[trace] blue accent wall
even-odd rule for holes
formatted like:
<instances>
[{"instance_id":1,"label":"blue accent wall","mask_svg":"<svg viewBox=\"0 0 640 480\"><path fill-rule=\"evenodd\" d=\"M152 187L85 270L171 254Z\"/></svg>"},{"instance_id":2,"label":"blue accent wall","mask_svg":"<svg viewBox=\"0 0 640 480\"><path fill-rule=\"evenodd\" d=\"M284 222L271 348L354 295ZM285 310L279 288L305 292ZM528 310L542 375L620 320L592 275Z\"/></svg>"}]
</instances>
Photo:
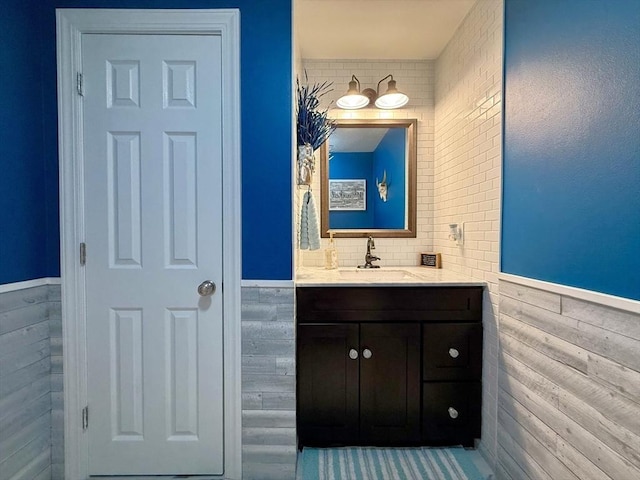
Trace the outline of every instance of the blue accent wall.
<instances>
[{"instance_id":1,"label":"blue accent wall","mask_svg":"<svg viewBox=\"0 0 640 480\"><path fill-rule=\"evenodd\" d=\"M0 49L2 64L13 66L3 71L3 91L0 97L4 128L0 156L3 171L0 180L3 201L0 216L0 284L47 276L59 276L59 205L57 139L55 8L239 8L241 17L242 176L243 279L292 279L292 199L291 186L292 164L292 39L291 0L112 0L8 0L3 2L3 13L0 18L3 39Z\"/></svg>"},{"instance_id":2,"label":"blue accent wall","mask_svg":"<svg viewBox=\"0 0 640 480\"><path fill-rule=\"evenodd\" d=\"M0 103L0 197L0 284L10 283L48 276L46 215L48 199L45 193L45 175L43 153L42 85L39 54L41 42L39 3L35 0L3 0L0 18L0 65L2 65Z\"/></svg>"},{"instance_id":3,"label":"blue accent wall","mask_svg":"<svg viewBox=\"0 0 640 480\"><path fill-rule=\"evenodd\" d=\"M640 300L640 0L505 0L505 83L502 248L502 271L509 273L633 299Z\"/></svg>"},{"instance_id":4,"label":"blue accent wall","mask_svg":"<svg viewBox=\"0 0 640 480\"><path fill-rule=\"evenodd\" d=\"M386 171L388 188L387 202L383 202L378 193L375 181L372 186L375 190L375 228L392 229L405 229L405 198L406 182L405 177L406 155L406 130L402 128L390 128L378 145L374 153L373 172L378 181L382 181L384 171Z\"/></svg>"}]
</instances>

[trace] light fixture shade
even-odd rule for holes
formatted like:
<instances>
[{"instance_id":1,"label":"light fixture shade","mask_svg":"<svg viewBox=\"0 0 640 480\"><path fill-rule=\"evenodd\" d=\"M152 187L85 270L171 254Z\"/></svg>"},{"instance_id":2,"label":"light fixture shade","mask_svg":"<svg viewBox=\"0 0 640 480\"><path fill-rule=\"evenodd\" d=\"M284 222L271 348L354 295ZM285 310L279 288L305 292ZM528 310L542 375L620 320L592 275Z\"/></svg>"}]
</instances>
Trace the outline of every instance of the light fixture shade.
<instances>
[{"instance_id":1,"label":"light fixture shade","mask_svg":"<svg viewBox=\"0 0 640 480\"><path fill-rule=\"evenodd\" d=\"M359 82L353 74L352 79L349 83L349 87L347 93L337 100L336 104L339 108L352 110L366 107L369 103L369 98L366 96L360 93Z\"/></svg>"},{"instance_id":2,"label":"light fixture shade","mask_svg":"<svg viewBox=\"0 0 640 480\"><path fill-rule=\"evenodd\" d=\"M344 96L337 100L336 104L339 108L352 110L366 107L369 103L369 99L365 96L359 93L354 94L345 94Z\"/></svg>"},{"instance_id":3,"label":"light fixture shade","mask_svg":"<svg viewBox=\"0 0 640 480\"><path fill-rule=\"evenodd\" d=\"M399 108L407 104L409 99L407 95L403 93L398 91L396 85L396 81L392 78L388 83L388 87L386 92L378 97L375 102L376 107L383 109L392 109Z\"/></svg>"},{"instance_id":4,"label":"light fixture shade","mask_svg":"<svg viewBox=\"0 0 640 480\"><path fill-rule=\"evenodd\" d=\"M407 104L409 99L408 96L400 92L397 93L385 94L381 96L376 100L375 104L377 108L384 109L393 109L402 107Z\"/></svg>"}]
</instances>

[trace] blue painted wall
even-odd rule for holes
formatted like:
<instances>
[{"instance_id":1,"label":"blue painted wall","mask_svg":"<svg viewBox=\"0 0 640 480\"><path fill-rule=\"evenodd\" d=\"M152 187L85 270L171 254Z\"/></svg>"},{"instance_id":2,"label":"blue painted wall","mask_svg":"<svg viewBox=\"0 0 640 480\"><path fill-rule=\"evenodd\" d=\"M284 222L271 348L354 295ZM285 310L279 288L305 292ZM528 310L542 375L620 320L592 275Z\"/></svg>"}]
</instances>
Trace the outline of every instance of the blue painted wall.
<instances>
[{"instance_id":1,"label":"blue painted wall","mask_svg":"<svg viewBox=\"0 0 640 480\"><path fill-rule=\"evenodd\" d=\"M508 273L640 300L640 0L505 0L505 82L503 208L502 231L502 270Z\"/></svg>"},{"instance_id":2,"label":"blue painted wall","mask_svg":"<svg viewBox=\"0 0 640 480\"><path fill-rule=\"evenodd\" d=\"M36 0L3 0L0 18L0 57L2 89L0 95L0 189L0 284L22 281L47 276L47 239L46 216L48 198L45 194L45 175L43 155L42 85L39 50L41 46L39 4Z\"/></svg>"},{"instance_id":3,"label":"blue painted wall","mask_svg":"<svg viewBox=\"0 0 640 480\"><path fill-rule=\"evenodd\" d=\"M117 0L4 0L0 23L3 39L0 49L2 65L12 65L11 69L3 69L3 91L0 97L3 129L0 147L2 207L0 211L0 284L48 276L59 276L59 262L57 121L55 27L55 8L239 8L241 12L241 58L243 230L243 279L292 279L292 200L291 196L292 104L291 72L292 68L291 0Z\"/></svg>"},{"instance_id":4,"label":"blue painted wall","mask_svg":"<svg viewBox=\"0 0 640 480\"><path fill-rule=\"evenodd\" d=\"M405 196L406 184L405 177L406 155L405 147L406 143L406 130L402 128L390 128L378 145L374 153L373 172L378 181L382 181L384 171L386 170L388 187L387 202L382 201L377 191L377 187L375 181L372 186L375 190L375 228L396 229L405 229Z\"/></svg>"},{"instance_id":5,"label":"blue painted wall","mask_svg":"<svg viewBox=\"0 0 640 480\"><path fill-rule=\"evenodd\" d=\"M373 152L333 152L331 158L330 163L331 179L366 179L366 210L362 211L330 211L329 216L329 225L330 229L334 229L373 228L374 222L374 205L376 189L372 180Z\"/></svg>"}]
</instances>

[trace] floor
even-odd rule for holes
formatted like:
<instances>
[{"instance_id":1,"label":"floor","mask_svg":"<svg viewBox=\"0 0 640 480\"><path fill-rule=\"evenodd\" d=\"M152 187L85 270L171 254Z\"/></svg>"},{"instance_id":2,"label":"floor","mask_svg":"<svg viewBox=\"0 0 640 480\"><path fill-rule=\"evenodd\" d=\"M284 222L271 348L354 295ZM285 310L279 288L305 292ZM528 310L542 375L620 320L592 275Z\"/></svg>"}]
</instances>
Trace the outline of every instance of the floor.
<instances>
[{"instance_id":1,"label":"floor","mask_svg":"<svg viewBox=\"0 0 640 480\"><path fill-rule=\"evenodd\" d=\"M415 463L412 468L407 464L402 465L398 460L410 452L414 458L421 453L422 449L362 449L365 451L378 453L375 468L360 454L360 458L372 468L362 468L363 464L356 465L348 460L338 465L338 458L345 457L345 452L353 451L353 448L335 449L310 449L298 453L297 472L296 480L428 480L494 480L494 474L478 450L455 447L454 448L426 449L425 457L430 457L424 464L430 472ZM320 458L331 458L335 460L330 466L325 463L319 468L317 464ZM440 461L448 458L453 460L456 468L450 468ZM390 450L398 454L394 456L395 460L388 461ZM434 463L438 464L433 471L428 467ZM353 453L351 458L358 457ZM439 458L434 462L435 457Z\"/></svg>"}]
</instances>

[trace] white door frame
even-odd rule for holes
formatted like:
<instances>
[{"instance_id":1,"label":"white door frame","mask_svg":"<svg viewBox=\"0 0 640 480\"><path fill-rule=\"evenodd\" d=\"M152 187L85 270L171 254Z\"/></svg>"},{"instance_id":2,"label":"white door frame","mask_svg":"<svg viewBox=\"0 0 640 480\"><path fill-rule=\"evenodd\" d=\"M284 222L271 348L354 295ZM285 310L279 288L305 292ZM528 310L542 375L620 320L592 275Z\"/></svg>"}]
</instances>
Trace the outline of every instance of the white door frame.
<instances>
[{"instance_id":1,"label":"white door frame","mask_svg":"<svg viewBox=\"0 0 640 480\"><path fill-rule=\"evenodd\" d=\"M87 374L85 296L85 273L80 263L79 246L84 240L83 137L82 97L79 93L78 76L82 69L81 35L85 33L125 34L129 33L166 34L207 34L220 36L222 41L222 107L223 203L225 211L223 218L223 260L224 410L224 478L241 479L241 383L240 379L241 355L241 324L240 319L241 289L241 177L240 118L240 42L239 9L205 10L57 9L58 141L59 145L61 255L64 391L65 479L70 480L88 479L88 435L83 431L82 410L87 404ZM91 251L86 254L90 262Z\"/></svg>"}]
</instances>

